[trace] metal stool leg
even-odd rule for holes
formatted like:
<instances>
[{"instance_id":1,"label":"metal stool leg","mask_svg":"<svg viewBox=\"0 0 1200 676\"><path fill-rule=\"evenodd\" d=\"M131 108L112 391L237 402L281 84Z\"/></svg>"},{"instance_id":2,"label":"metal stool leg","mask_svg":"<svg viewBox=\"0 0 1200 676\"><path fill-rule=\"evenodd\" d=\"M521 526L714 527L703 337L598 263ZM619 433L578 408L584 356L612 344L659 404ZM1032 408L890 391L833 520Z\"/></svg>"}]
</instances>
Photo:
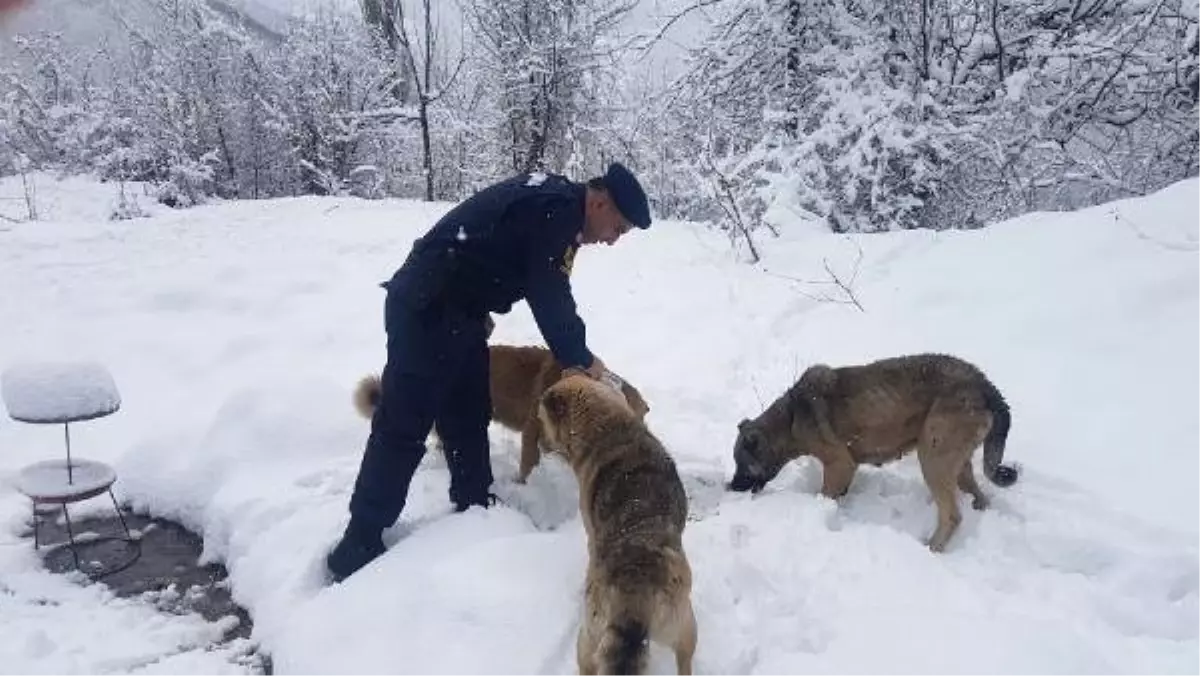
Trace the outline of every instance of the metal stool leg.
<instances>
[{"instance_id":1,"label":"metal stool leg","mask_svg":"<svg viewBox=\"0 0 1200 676\"><path fill-rule=\"evenodd\" d=\"M35 552L40 548L40 522L41 520L37 508L37 503L31 501L33 515L35 542Z\"/></svg>"},{"instance_id":2,"label":"metal stool leg","mask_svg":"<svg viewBox=\"0 0 1200 676\"><path fill-rule=\"evenodd\" d=\"M68 535L69 544L75 564L77 570L82 572L82 568L80 564L73 535L73 531L69 515L69 513L66 503L63 504L63 509Z\"/></svg>"},{"instance_id":3,"label":"metal stool leg","mask_svg":"<svg viewBox=\"0 0 1200 676\"><path fill-rule=\"evenodd\" d=\"M127 540L132 542L133 538L132 535L122 514L119 505L115 499L115 496L110 487L108 493L113 503L115 511L125 532Z\"/></svg>"}]
</instances>

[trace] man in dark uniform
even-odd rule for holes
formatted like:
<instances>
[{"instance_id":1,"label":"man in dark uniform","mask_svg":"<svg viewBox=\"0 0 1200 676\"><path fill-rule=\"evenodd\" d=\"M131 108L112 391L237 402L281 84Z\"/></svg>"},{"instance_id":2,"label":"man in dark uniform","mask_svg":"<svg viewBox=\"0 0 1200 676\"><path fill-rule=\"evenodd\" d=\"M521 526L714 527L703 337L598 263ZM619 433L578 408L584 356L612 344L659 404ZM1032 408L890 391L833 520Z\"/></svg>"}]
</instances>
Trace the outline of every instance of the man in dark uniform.
<instances>
[{"instance_id":1,"label":"man in dark uniform","mask_svg":"<svg viewBox=\"0 0 1200 676\"><path fill-rule=\"evenodd\" d=\"M335 582L344 579L384 552L381 535L401 514L414 472L425 451L425 440L435 421L447 454L451 478L450 497L457 511L490 504L492 480L488 434L491 412L486 320L489 312L506 313L517 300L526 299L543 337L558 362L599 379L606 370L587 348L584 323L578 317L568 278L578 246L597 243L613 244L633 226L646 229L651 221L645 193L635 177L622 165L614 162L603 175L581 186L561 176L538 173L518 176L483 189L445 214L428 233L416 241L406 261L386 285L387 362L382 374L382 390L350 503L351 519L341 539L327 557L327 567Z\"/></svg>"}]
</instances>

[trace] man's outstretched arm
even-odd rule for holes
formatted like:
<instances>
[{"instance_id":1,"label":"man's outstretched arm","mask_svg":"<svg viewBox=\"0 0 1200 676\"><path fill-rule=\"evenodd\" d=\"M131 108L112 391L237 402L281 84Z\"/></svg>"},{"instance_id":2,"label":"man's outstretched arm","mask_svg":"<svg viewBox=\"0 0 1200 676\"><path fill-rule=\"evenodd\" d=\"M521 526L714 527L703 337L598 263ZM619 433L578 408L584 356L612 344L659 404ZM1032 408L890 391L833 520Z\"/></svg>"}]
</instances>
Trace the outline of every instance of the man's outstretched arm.
<instances>
[{"instance_id":1,"label":"man's outstretched arm","mask_svg":"<svg viewBox=\"0 0 1200 676\"><path fill-rule=\"evenodd\" d=\"M587 348L585 324L578 315L570 283L570 273L577 246L570 234L573 229L561 220L570 217L569 208L564 206L549 213L544 223L534 225L535 231L531 233L527 255L528 283L526 298L542 336L556 359L565 368L587 369L593 365L593 356Z\"/></svg>"}]
</instances>

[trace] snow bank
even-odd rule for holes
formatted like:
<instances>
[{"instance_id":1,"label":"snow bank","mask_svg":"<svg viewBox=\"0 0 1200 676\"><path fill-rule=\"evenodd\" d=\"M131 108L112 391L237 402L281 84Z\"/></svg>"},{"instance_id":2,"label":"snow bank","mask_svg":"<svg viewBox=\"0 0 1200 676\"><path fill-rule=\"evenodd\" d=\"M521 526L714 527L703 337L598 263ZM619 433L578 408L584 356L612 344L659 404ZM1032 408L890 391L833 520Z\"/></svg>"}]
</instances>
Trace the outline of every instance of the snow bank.
<instances>
[{"instance_id":1,"label":"snow bank","mask_svg":"<svg viewBox=\"0 0 1200 676\"><path fill-rule=\"evenodd\" d=\"M843 237L819 234L766 244L760 268L736 262L722 236L683 223L659 222L613 248L587 248L576 262L574 281L593 350L642 392L652 407L646 421L676 458L692 501L685 545L695 571L699 672L1192 672L1199 670L1197 604L1198 387L1197 180L1188 180L1155 195L1066 214L1034 214L979 231ZM493 427L493 462L504 507L452 516L441 459L425 459L385 556L340 586L320 585L322 557L340 532L368 428L349 403L356 380L383 364L383 281L404 258L410 245L449 205L306 198L202 207L119 224L92 217L13 226L0 233L0 287L20 290L0 296L0 359L90 359L108 366L122 385L122 412L71 430L81 453L116 463L121 497L202 531L207 556L228 563L235 597L255 614L255 634L281 671L572 672L586 551L573 478L560 460L543 461L524 487L515 484L518 435ZM925 350L953 353L977 363L1005 394L1014 412L1007 459L1022 464L1022 479L1007 491L985 484L994 508L974 513L964 497L964 523L941 557L924 549L935 511L914 459L860 471L848 495L837 503L818 496L819 468L811 461L793 462L759 497L725 493L737 420L757 413L812 363L846 364ZM0 639L0 659L12 667L109 670L113 653L133 660L147 631L137 611L34 571L32 555L17 538L29 508L14 492L0 492L0 577L18 602L0 605L0 617L23 628ZM0 486L24 463L52 456L62 439L45 430L1 420ZM540 343L530 312L522 305L498 321L493 343ZM37 605L35 588L71 596L58 611ZM219 668L183 657L156 664L175 671ZM89 632L99 625L119 628L100 646ZM659 651L654 667L670 671L671 659ZM66 620L84 608L91 626ZM50 646L31 634L62 635Z\"/></svg>"}]
</instances>

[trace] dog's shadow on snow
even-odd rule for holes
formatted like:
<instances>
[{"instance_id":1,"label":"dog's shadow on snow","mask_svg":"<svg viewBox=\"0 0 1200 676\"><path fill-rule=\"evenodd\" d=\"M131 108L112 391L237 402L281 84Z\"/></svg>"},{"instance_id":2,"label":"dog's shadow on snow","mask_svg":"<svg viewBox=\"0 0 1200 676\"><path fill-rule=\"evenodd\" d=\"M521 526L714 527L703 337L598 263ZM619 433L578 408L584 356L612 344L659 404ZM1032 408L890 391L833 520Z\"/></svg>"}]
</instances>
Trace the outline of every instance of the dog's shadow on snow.
<instances>
[{"instance_id":1,"label":"dog's shadow on snow","mask_svg":"<svg viewBox=\"0 0 1200 676\"><path fill-rule=\"evenodd\" d=\"M573 471L564 459L554 454L543 453L538 464L530 474L525 484L521 484L516 481L520 451L518 438L510 434L493 434L491 459L494 477L493 492L502 504L527 516L537 529L543 531L553 531L568 523L578 519L578 487Z\"/></svg>"},{"instance_id":2,"label":"dog's shadow on snow","mask_svg":"<svg viewBox=\"0 0 1200 676\"><path fill-rule=\"evenodd\" d=\"M922 543L932 534L936 519L936 509L914 454L879 467L863 465L858 468L848 493L837 500L837 507L827 520L830 530L837 531L850 524L882 527L905 533ZM527 516L536 528L543 531L555 531L564 525L578 520L578 486L572 470L562 457L544 453L525 484L517 483L519 440L511 434L493 434L491 458L495 480L492 490L502 504ZM709 465L679 465L679 474L688 497L690 521L701 521L720 511L722 504L786 492L819 501L823 469L819 462L811 458L801 458L788 464L758 497L729 491L726 486L730 477L720 468ZM959 492L959 503L963 518L955 539L970 537L977 527L980 513L971 508L969 497ZM432 446L422 465L424 469L445 472L445 461ZM996 490L980 478L996 509Z\"/></svg>"},{"instance_id":3,"label":"dog's shadow on snow","mask_svg":"<svg viewBox=\"0 0 1200 676\"><path fill-rule=\"evenodd\" d=\"M922 518L933 509L932 498L915 464L910 468L901 467L903 461L877 468L872 466L860 466L847 494L837 501L839 515L835 519L891 526L907 531L920 528ZM773 481L759 494L731 491L727 486L731 476L712 468L680 467L680 474L689 498L689 519L700 521L720 511L721 506L744 501L753 501L769 496L790 495L821 500L822 466L811 458L802 458L787 465Z\"/></svg>"},{"instance_id":4,"label":"dog's shadow on snow","mask_svg":"<svg viewBox=\"0 0 1200 676\"><path fill-rule=\"evenodd\" d=\"M526 515L539 530L552 531L579 519L579 494L577 480L565 459L553 454L544 454L523 485L515 482L518 470L519 444L514 440L498 434L492 443L492 463L495 480L492 490L503 504ZM725 498L727 478L721 470L706 465L698 467L680 466L678 471L688 498L690 521L699 521L716 512Z\"/></svg>"},{"instance_id":5,"label":"dog's shadow on snow","mask_svg":"<svg viewBox=\"0 0 1200 676\"><path fill-rule=\"evenodd\" d=\"M515 481L517 471L516 462L493 459L496 477L493 492L505 505L526 515L537 529L544 531L553 531L570 522L577 520L579 515L579 494L575 476L564 460L555 456L543 456L538 466L534 468L525 484L520 484Z\"/></svg>"},{"instance_id":6,"label":"dog's shadow on snow","mask_svg":"<svg viewBox=\"0 0 1200 676\"><path fill-rule=\"evenodd\" d=\"M930 491L923 478L915 454L881 466L859 465L847 494L836 500L837 508L830 512L826 521L831 532L854 525L885 528L907 534L923 545L936 526L937 510ZM789 463L761 494L748 497L744 494L725 493L729 496L743 496L725 499L756 499L763 496L783 494L803 496L816 502L826 500L820 493L823 471L820 461L805 457ZM971 507L971 497L959 491L958 498L962 521L949 548L971 536L977 528L981 513ZM988 484L977 471L977 476L992 504L989 509L1005 511L1005 505L998 497L998 489Z\"/></svg>"}]
</instances>

